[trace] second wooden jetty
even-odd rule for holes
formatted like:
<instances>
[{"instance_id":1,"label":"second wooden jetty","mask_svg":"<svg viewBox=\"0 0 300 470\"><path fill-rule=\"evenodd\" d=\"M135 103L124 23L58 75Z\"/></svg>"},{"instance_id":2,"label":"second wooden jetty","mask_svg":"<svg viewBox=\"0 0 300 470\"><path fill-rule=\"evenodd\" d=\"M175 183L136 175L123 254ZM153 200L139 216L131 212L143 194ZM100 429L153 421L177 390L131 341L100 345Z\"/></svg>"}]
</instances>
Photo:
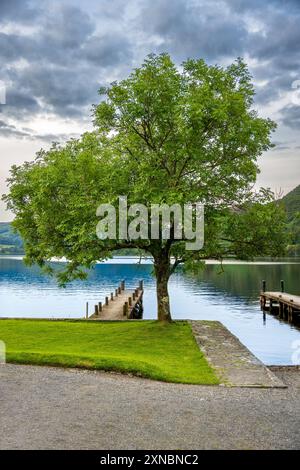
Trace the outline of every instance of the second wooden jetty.
<instances>
[{"instance_id":1,"label":"second wooden jetty","mask_svg":"<svg viewBox=\"0 0 300 470\"><path fill-rule=\"evenodd\" d=\"M122 281L117 289L108 296L106 296L104 302L99 302L95 307L94 313L86 319L95 321L100 320L118 320L137 319L142 318L143 306L143 281L140 281L138 287L134 289L125 289L125 281Z\"/></svg>"},{"instance_id":2,"label":"second wooden jetty","mask_svg":"<svg viewBox=\"0 0 300 470\"><path fill-rule=\"evenodd\" d=\"M278 315L278 317L291 323L296 322L300 320L300 296L290 294L284 291L284 284L281 280L281 291L266 291L266 284L263 280L263 287L260 296L261 309L264 311L268 311L273 314Z\"/></svg>"}]
</instances>

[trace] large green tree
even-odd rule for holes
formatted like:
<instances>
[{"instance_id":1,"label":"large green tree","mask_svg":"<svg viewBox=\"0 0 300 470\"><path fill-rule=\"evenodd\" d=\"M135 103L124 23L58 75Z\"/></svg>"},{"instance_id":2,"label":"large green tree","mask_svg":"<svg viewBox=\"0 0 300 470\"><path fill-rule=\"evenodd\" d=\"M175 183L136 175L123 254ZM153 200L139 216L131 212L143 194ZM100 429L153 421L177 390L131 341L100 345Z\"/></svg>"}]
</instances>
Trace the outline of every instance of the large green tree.
<instances>
[{"instance_id":1,"label":"large green tree","mask_svg":"<svg viewBox=\"0 0 300 470\"><path fill-rule=\"evenodd\" d=\"M207 258L221 259L231 254L248 260L257 255L277 255L281 253L284 242L282 213L269 190L252 191L258 171L257 158L271 146L270 135L276 126L270 119L261 119L253 109L254 88L246 65L240 59L226 68L208 65L202 60L187 60L179 70L166 53L158 56L152 54L126 79L99 91L103 98L94 108L94 131L64 145L54 144L50 150L39 152L34 162L12 167L9 183L10 190L5 199L15 215L14 225L24 239L27 263L37 263L50 271L49 263L52 257L66 257L68 261L65 270L56 273L61 283L85 276L86 272L95 262L110 257L114 250L122 248L137 248L152 255L157 283L158 320L171 321L167 281L178 265L196 266ZM124 238L113 240L100 240L96 234L96 207L102 203L111 203L118 207L119 195L127 195L128 204L141 203L148 207L152 204L183 204L200 202L205 204L205 243L201 250L187 251L184 240L176 240L172 231L169 239L148 240Z\"/></svg>"}]
</instances>

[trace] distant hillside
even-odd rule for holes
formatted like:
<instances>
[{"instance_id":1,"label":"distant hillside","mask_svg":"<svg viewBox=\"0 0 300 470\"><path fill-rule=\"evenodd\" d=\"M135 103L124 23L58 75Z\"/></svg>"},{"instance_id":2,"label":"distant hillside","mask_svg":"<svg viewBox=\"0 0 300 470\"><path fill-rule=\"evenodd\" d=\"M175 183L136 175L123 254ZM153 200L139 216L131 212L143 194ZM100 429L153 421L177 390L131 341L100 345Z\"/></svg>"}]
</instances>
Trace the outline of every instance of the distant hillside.
<instances>
[{"instance_id":1,"label":"distant hillside","mask_svg":"<svg viewBox=\"0 0 300 470\"><path fill-rule=\"evenodd\" d=\"M10 223L0 222L0 254L23 254L23 246L21 238L16 234L13 231Z\"/></svg>"},{"instance_id":2,"label":"distant hillside","mask_svg":"<svg viewBox=\"0 0 300 470\"><path fill-rule=\"evenodd\" d=\"M289 230L291 235L291 245L288 249L289 254L300 254L300 184L297 187L281 199L285 207L287 213L287 217L289 226Z\"/></svg>"},{"instance_id":3,"label":"distant hillside","mask_svg":"<svg viewBox=\"0 0 300 470\"><path fill-rule=\"evenodd\" d=\"M289 222L293 220L296 216L300 214L300 185L298 185L298 186L281 199L284 204L287 212L288 220Z\"/></svg>"},{"instance_id":4,"label":"distant hillside","mask_svg":"<svg viewBox=\"0 0 300 470\"><path fill-rule=\"evenodd\" d=\"M24 252L23 245L21 237L13 232L12 228L10 223L0 222L0 254L23 254ZM123 256L129 255L134 256L139 256L139 249L123 249L115 252L116 255Z\"/></svg>"}]
</instances>

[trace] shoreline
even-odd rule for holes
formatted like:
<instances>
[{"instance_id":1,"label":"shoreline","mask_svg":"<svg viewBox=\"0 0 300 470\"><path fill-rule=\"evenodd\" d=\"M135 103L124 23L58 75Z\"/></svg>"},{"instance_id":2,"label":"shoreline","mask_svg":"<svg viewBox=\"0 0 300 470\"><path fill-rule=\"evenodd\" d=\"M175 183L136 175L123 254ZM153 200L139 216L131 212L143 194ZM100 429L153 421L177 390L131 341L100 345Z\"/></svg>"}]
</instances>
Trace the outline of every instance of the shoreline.
<instances>
[{"instance_id":1,"label":"shoreline","mask_svg":"<svg viewBox=\"0 0 300 470\"><path fill-rule=\"evenodd\" d=\"M258 259L251 261L240 260L230 259L224 259L222 262L217 260L209 259L204 261L205 265L284 265L293 264L297 265L300 264L300 257L295 259L287 257L286 259L280 257L278 260ZM149 257L140 259L139 257L135 256L125 256L115 256L111 258L104 261L97 261L96 264L127 264L125 261L131 261L128 264L153 264L152 258ZM25 255L0 254L0 260L2 259L23 260ZM56 263L65 263L68 261L64 258L59 259L57 258L52 258L51 262Z\"/></svg>"}]
</instances>

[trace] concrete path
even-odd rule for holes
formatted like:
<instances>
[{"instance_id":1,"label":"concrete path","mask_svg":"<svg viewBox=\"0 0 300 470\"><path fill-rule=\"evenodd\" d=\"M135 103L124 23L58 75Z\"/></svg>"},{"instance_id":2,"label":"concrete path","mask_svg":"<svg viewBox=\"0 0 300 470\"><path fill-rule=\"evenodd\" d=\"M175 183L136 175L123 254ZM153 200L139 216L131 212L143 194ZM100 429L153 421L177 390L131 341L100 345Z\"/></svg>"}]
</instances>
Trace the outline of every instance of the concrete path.
<instances>
[{"instance_id":1,"label":"concrete path","mask_svg":"<svg viewBox=\"0 0 300 470\"><path fill-rule=\"evenodd\" d=\"M285 388L287 386L277 377L255 356L221 323L217 321L193 321L190 322L196 341L210 363L214 368L222 383L227 386L248 387Z\"/></svg>"},{"instance_id":2,"label":"concrete path","mask_svg":"<svg viewBox=\"0 0 300 470\"><path fill-rule=\"evenodd\" d=\"M288 385L288 389L259 389L171 384L108 373L44 367L7 364L0 367L0 449L165 449L169 450L196 449L300 449L300 369L276 369L276 374Z\"/></svg>"}]
</instances>

